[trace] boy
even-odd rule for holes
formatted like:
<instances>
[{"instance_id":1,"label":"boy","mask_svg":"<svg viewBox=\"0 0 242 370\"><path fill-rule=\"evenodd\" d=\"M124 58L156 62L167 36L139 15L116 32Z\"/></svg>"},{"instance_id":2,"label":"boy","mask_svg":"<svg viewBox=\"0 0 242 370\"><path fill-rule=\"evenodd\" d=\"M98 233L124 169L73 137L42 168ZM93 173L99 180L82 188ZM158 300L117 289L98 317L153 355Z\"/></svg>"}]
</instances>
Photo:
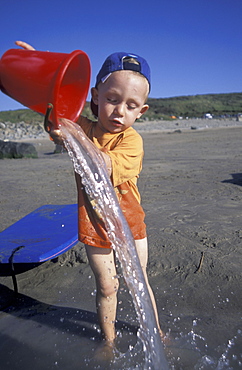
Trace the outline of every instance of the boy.
<instances>
[{"instance_id":1,"label":"boy","mask_svg":"<svg viewBox=\"0 0 242 370\"><path fill-rule=\"evenodd\" d=\"M87 135L101 151L105 161L122 210L133 234L138 254L150 294L156 316L157 323L161 336L164 336L159 326L157 310L153 293L149 285L146 270L148 254L146 231L144 220L144 212L140 204L140 197L137 186L137 179L142 168L143 150L142 138L132 127L136 119L140 118L149 108L146 102L150 89L150 70L146 61L137 55L122 52L112 54L106 59L97 76L95 87L91 89L91 108L98 121L93 122L82 116L77 121ZM97 290L96 300L97 312L101 330L104 341L101 350L108 358L113 350L115 338L115 326L117 303L117 293L119 284L115 264L115 257L104 227L94 210L82 185L80 176L76 174L76 179L78 195L79 239L85 246L89 262L95 277ZM49 132L56 143L61 142L59 130ZM22 42L16 42L16 44L30 50L34 50L31 46Z\"/></svg>"}]
</instances>

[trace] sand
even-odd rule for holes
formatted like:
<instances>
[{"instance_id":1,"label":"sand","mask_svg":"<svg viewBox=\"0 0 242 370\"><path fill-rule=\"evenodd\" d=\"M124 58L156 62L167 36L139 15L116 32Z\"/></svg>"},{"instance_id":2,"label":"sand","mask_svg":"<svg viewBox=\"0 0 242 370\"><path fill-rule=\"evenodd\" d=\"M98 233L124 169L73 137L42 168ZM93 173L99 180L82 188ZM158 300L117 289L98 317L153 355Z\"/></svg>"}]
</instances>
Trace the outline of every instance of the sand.
<instances>
[{"instance_id":1,"label":"sand","mask_svg":"<svg viewBox=\"0 0 242 370\"><path fill-rule=\"evenodd\" d=\"M235 121L195 120L186 120L173 122L140 123L135 126L144 138L145 150L144 167L138 183L146 216L149 241L149 256L148 273L157 301L162 330L170 333L171 342L165 349L170 366L176 369L236 369L241 367L242 361L242 292L241 288L242 276L242 185L241 124ZM49 261L37 267L18 275L19 299L13 302L13 288L11 276L0 276L1 301L0 322L0 369L57 369L108 368L93 361L93 354L101 339L95 312L95 283L81 243L70 252L55 261ZM40 206L47 204L67 204L76 202L76 191L71 161L66 153L53 154L54 146L48 138L31 140L36 146L39 155L38 159L1 160L1 193L0 197L1 215L0 231ZM118 359L110 365L110 369L143 369L143 353L136 337L137 323L132 301L121 280L118 310Z\"/></svg>"}]
</instances>

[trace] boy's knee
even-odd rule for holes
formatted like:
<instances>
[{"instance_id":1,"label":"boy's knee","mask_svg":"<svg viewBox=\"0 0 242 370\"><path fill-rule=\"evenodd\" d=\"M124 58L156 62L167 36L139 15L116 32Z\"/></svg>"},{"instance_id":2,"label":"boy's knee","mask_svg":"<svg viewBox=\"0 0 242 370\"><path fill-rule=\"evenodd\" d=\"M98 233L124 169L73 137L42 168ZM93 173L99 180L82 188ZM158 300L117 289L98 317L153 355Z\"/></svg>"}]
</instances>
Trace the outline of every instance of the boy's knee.
<instances>
[{"instance_id":1,"label":"boy's knee","mask_svg":"<svg viewBox=\"0 0 242 370\"><path fill-rule=\"evenodd\" d=\"M111 281L107 281L103 283L99 284L99 285L97 288L99 292L102 296L106 298L109 297L115 296L117 294L119 287L119 282L118 278L114 277Z\"/></svg>"}]
</instances>

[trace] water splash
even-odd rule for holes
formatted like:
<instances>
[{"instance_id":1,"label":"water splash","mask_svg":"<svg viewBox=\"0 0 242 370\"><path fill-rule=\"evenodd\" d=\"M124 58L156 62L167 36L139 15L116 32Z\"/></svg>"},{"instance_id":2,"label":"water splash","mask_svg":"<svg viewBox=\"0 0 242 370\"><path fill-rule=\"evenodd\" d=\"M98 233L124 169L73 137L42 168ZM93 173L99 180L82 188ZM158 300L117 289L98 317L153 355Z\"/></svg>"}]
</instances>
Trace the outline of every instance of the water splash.
<instances>
[{"instance_id":1,"label":"water splash","mask_svg":"<svg viewBox=\"0 0 242 370\"><path fill-rule=\"evenodd\" d=\"M166 348L167 359L168 359L171 369L183 369L206 370L230 370L242 368L242 355L241 351L242 341L242 332L239 328L235 335L225 343L220 344L216 341L216 345L208 346L209 336L200 335L202 319L197 318L192 321L192 327L188 332L182 330L179 324L185 325L187 328L187 318L185 317L178 320L174 319L171 331L171 335L177 333L173 340L170 347ZM197 329L198 321L200 321L199 327Z\"/></svg>"},{"instance_id":2,"label":"water splash","mask_svg":"<svg viewBox=\"0 0 242 370\"><path fill-rule=\"evenodd\" d=\"M146 360L145 369L163 370L168 368L161 339L157 328L155 316L151 300L137 253L134 240L129 227L120 207L112 184L108 175L105 163L101 153L98 149L87 137L80 126L67 119L62 119L60 129L66 148L74 166L75 171L81 176L83 184L87 193L95 202L97 210L100 214L105 224L108 235L122 268L123 275L133 300L140 325L139 336L142 341Z\"/></svg>"}]
</instances>

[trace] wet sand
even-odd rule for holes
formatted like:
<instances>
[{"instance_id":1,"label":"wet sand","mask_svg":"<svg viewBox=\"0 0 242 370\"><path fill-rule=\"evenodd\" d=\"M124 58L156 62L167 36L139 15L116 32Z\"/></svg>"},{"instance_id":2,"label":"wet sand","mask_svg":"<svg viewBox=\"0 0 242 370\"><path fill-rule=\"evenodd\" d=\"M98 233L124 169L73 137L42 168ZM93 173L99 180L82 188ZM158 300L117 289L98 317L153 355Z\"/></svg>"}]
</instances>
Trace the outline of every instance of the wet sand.
<instances>
[{"instance_id":1,"label":"wet sand","mask_svg":"<svg viewBox=\"0 0 242 370\"><path fill-rule=\"evenodd\" d=\"M242 255L242 157L241 149L242 128L233 122L225 127L214 126L209 121L206 126L191 121L165 126L143 124L136 127L144 137L145 151L144 167L138 183L145 212L149 239L149 256L148 273L157 301L161 325L164 331L169 332L172 338L171 345L165 348L170 365L177 369L216 369L218 364L236 369L241 366L242 330L242 293L241 289L242 275L241 269ZM1 301L0 322L0 369L24 369L32 367L36 369L60 369L107 368L93 362L93 353L101 340L95 312L95 284L81 244L57 260L51 261L18 275L19 299L13 303L13 288L11 276L0 276ZM33 141L39 153L39 159L0 160L1 174L1 193L0 197L1 215L0 231L35 209L45 204L67 204L76 202L76 192L72 166L67 153L53 154L54 146L47 138ZM143 368L143 355L136 337L137 321L130 297L126 290L125 284L121 284L118 311L118 349L122 353L111 368L116 369Z\"/></svg>"}]
</instances>

